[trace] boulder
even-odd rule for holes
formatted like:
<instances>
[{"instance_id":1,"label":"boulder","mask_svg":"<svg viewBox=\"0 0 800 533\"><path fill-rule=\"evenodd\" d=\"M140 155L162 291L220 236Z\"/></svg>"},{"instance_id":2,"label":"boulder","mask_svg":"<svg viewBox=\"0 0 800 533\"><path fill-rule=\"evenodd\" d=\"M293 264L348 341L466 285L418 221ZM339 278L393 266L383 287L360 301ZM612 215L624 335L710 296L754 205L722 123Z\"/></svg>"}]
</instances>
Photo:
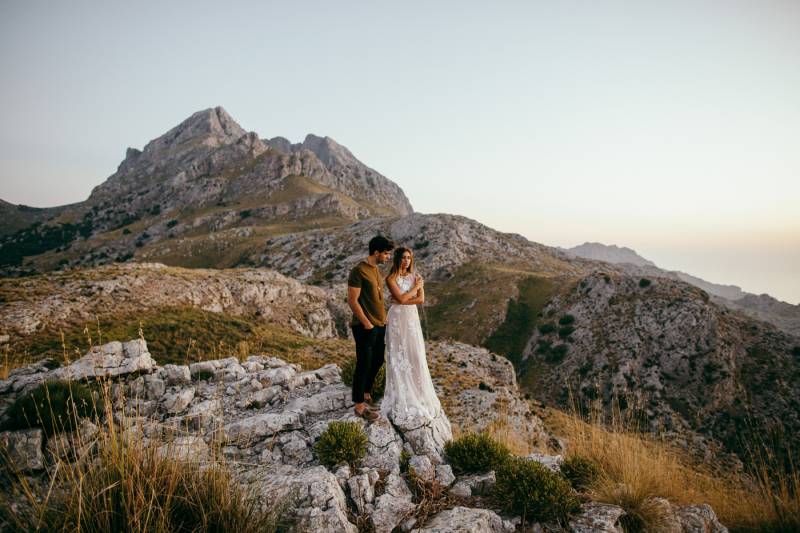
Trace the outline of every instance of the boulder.
<instances>
[{"instance_id":1,"label":"boulder","mask_svg":"<svg viewBox=\"0 0 800 533\"><path fill-rule=\"evenodd\" d=\"M493 511L486 509L479 509L464 507L455 507L455 508L442 511L429 520L424 527L412 530L412 533L510 533L514 531L514 526L510 523L504 523L503 519Z\"/></svg>"},{"instance_id":2,"label":"boulder","mask_svg":"<svg viewBox=\"0 0 800 533\"><path fill-rule=\"evenodd\" d=\"M17 470L25 472L42 470L44 467L44 459L42 451L43 441L43 431L40 429L28 429L17 431L5 431L0 434L0 453L7 458L8 464Z\"/></svg>"}]
</instances>

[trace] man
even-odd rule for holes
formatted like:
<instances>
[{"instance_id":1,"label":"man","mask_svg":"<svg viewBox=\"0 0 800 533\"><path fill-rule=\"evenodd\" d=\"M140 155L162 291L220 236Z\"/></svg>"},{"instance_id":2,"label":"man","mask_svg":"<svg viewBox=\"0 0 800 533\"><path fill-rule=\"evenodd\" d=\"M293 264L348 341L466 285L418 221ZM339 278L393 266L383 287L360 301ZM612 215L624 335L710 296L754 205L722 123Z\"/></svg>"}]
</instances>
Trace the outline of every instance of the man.
<instances>
[{"instance_id":1,"label":"man","mask_svg":"<svg viewBox=\"0 0 800 533\"><path fill-rule=\"evenodd\" d=\"M377 236L369 241L369 255L351 270L348 279L348 303L353 313L351 327L356 345L356 366L353 378L352 395L356 415L370 421L376 420L379 416L377 411L371 410L366 402L372 403L372 391L375 379L384 361L386 311L383 298L383 278L377 266L390 260L393 244L390 240L382 236Z\"/></svg>"}]
</instances>

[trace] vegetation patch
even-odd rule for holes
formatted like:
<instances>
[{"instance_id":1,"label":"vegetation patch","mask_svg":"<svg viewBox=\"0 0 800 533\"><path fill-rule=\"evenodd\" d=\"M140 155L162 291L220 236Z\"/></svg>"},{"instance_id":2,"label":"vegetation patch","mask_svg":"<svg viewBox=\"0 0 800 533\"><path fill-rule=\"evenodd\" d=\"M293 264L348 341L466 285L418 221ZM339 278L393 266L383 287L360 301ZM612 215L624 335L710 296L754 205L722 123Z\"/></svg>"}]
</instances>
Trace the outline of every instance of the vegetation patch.
<instances>
[{"instance_id":1,"label":"vegetation patch","mask_svg":"<svg viewBox=\"0 0 800 533\"><path fill-rule=\"evenodd\" d=\"M576 329L572 326L561 326L563 327L559 328L558 333L559 337L563 339L567 337L572 334L575 330Z\"/></svg>"},{"instance_id":2,"label":"vegetation patch","mask_svg":"<svg viewBox=\"0 0 800 533\"><path fill-rule=\"evenodd\" d=\"M539 331L542 335L545 335L555 331L555 325L551 322L547 322L542 324L541 324L537 327Z\"/></svg>"},{"instance_id":3,"label":"vegetation patch","mask_svg":"<svg viewBox=\"0 0 800 533\"><path fill-rule=\"evenodd\" d=\"M446 443L444 449L448 460L456 474L481 473L496 470L511 456L509 449L486 433L466 433Z\"/></svg>"},{"instance_id":4,"label":"vegetation patch","mask_svg":"<svg viewBox=\"0 0 800 533\"><path fill-rule=\"evenodd\" d=\"M4 429L16 429L41 428L48 436L63 431L71 431L77 427L80 418L91 416L94 412L94 405L91 392L88 387L78 382L60 381L50 381L40 385L17 399L8 410L9 418L5 425Z\"/></svg>"},{"instance_id":5,"label":"vegetation patch","mask_svg":"<svg viewBox=\"0 0 800 533\"><path fill-rule=\"evenodd\" d=\"M581 491L586 491L599 479L601 472L599 465L594 461L584 456L577 454L572 454L566 458L561 466L561 473L570 483L574 489Z\"/></svg>"},{"instance_id":6,"label":"vegetation patch","mask_svg":"<svg viewBox=\"0 0 800 533\"><path fill-rule=\"evenodd\" d=\"M575 318L573 315L569 314L565 314L558 321L559 325L563 326L567 326L572 324L575 322Z\"/></svg>"},{"instance_id":7,"label":"vegetation patch","mask_svg":"<svg viewBox=\"0 0 800 533\"><path fill-rule=\"evenodd\" d=\"M0 256L0 266L21 266L24 257L36 255L68 245L79 237L87 238L91 234L93 227L91 214L87 213L83 220L77 223L43 224L38 221L26 228L19 230L13 234L0 238L0 248L2 252Z\"/></svg>"},{"instance_id":8,"label":"vegetation patch","mask_svg":"<svg viewBox=\"0 0 800 533\"><path fill-rule=\"evenodd\" d=\"M535 330L536 320L544 306L551 297L554 289L553 282L549 279L530 276L520 280L517 284L519 298L509 300L505 320L487 339L483 346L493 352L505 356L514 364L515 368L519 368L525 346Z\"/></svg>"},{"instance_id":9,"label":"vegetation patch","mask_svg":"<svg viewBox=\"0 0 800 533\"><path fill-rule=\"evenodd\" d=\"M495 487L495 493L506 511L523 517L523 522L534 522L538 521L566 523L570 514L579 511L580 503L575 492L567 480L536 461L518 457L512 457L500 466L496 473L497 479Z\"/></svg>"},{"instance_id":10,"label":"vegetation patch","mask_svg":"<svg viewBox=\"0 0 800 533\"><path fill-rule=\"evenodd\" d=\"M347 421L332 421L315 445L315 450L321 463L331 469L341 464L345 463L355 469L365 453L368 440L365 431L359 423Z\"/></svg>"}]
</instances>

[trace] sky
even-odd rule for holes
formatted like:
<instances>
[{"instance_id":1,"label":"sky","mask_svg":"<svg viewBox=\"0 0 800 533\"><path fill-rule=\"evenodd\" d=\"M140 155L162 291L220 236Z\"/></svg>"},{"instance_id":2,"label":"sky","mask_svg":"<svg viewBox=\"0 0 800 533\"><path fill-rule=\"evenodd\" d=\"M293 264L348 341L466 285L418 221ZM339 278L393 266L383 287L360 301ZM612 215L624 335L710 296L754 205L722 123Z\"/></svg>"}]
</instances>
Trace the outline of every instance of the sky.
<instances>
[{"instance_id":1,"label":"sky","mask_svg":"<svg viewBox=\"0 0 800 533\"><path fill-rule=\"evenodd\" d=\"M41 207L82 201L119 166L128 146L140 148L198 110L221 105L246 129L266 138L280 135L300 143L307 133L331 136L365 163L401 185L417 212L459 214L551 246L571 247L587 241L628 246L658 265L796 304L800 299L800 1L575 1L299 2L52 2L5 0L0 5L0 93L4 118L0 123L0 199Z\"/></svg>"}]
</instances>

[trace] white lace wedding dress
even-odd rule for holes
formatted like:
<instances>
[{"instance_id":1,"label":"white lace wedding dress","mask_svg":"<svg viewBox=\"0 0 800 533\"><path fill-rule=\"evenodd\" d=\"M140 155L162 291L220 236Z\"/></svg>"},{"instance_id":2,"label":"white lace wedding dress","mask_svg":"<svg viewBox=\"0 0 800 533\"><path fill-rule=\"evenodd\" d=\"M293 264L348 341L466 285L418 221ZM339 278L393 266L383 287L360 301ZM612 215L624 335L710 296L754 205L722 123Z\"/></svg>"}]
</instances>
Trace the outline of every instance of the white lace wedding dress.
<instances>
[{"instance_id":1,"label":"white lace wedding dress","mask_svg":"<svg viewBox=\"0 0 800 533\"><path fill-rule=\"evenodd\" d=\"M425 345L416 305L402 305L393 301L387 315L386 340L386 382L384 395L381 404L381 414L400 427L413 427L431 421L441 413L441 406L433 386L427 363ZM403 294L407 292L415 285L415 274L411 273L403 277L397 277L397 284Z\"/></svg>"}]
</instances>

